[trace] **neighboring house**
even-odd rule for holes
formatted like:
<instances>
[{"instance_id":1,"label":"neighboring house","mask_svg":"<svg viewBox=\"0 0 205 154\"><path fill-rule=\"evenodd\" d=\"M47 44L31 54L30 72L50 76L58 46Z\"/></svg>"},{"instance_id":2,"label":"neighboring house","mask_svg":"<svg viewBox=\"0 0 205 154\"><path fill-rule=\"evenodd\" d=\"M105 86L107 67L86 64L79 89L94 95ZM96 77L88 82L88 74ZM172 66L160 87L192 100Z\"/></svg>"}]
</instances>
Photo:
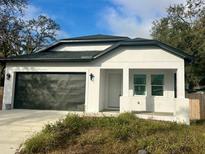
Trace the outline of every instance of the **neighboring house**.
<instances>
[{"instance_id":1,"label":"neighboring house","mask_svg":"<svg viewBox=\"0 0 205 154\"><path fill-rule=\"evenodd\" d=\"M184 67L185 61L189 62L191 57L182 51L155 40L144 39L140 38L131 39L127 37L123 37L106 35L92 35L82 37L63 39L33 54L13 57L1 60L6 63L4 96L3 105L3 109L11 108L22 109L39 109L60 110L83 111L90 113L95 113L103 111L110 111L145 113L152 113L152 115L161 116L166 121L166 113L172 116L171 120L179 122L189 123L189 103L185 96L185 90Z\"/></svg>"}]
</instances>

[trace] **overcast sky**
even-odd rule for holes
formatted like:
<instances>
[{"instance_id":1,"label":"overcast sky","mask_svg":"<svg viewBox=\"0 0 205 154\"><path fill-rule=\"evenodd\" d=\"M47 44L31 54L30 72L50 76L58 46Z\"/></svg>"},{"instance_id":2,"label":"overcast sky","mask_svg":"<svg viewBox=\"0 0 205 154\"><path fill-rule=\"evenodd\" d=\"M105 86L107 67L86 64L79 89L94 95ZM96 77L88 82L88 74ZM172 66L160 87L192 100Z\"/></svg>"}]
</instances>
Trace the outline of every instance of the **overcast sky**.
<instances>
[{"instance_id":1,"label":"overcast sky","mask_svg":"<svg viewBox=\"0 0 205 154\"><path fill-rule=\"evenodd\" d=\"M152 26L153 21L162 17L166 15L166 10L169 5L180 3L184 3L186 0L30 0L30 4L26 12L26 18L30 19L37 16L41 14L46 15L52 18L60 25L61 29L59 33L59 38L73 37L77 36L95 34L100 34L123 35L131 37L131 38L138 37L150 38L150 30Z\"/></svg>"}]
</instances>

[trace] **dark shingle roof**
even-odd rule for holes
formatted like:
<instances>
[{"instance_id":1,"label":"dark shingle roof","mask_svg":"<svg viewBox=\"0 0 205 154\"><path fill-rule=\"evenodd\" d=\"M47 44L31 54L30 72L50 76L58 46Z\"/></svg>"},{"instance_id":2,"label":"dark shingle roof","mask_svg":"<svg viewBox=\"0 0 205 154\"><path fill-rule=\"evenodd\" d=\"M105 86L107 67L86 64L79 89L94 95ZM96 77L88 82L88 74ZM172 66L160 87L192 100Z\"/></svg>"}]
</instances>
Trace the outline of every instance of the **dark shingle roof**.
<instances>
[{"instance_id":1,"label":"dark shingle roof","mask_svg":"<svg viewBox=\"0 0 205 154\"><path fill-rule=\"evenodd\" d=\"M192 57L181 50L175 48L156 40L146 39L140 38L130 39L127 37L118 36L104 35L93 35L91 36L86 36L73 38L69 39L61 40L46 48L39 50L39 52L33 54L20 56L10 57L6 59L2 59L0 60L4 62L9 61L58 61L75 62L73 61L81 62L79 61L86 62L91 61L96 59L115 50L116 48L126 46L132 47L134 46L153 47L153 46L161 48L171 53L188 61L192 61ZM99 42L99 40L103 42L104 43L110 43L114 44L104 50L100 51L52 51L49 49L52 49L57 46L61 44L67 44L83 43L88 41L91 43L96 43L97 39Z\"/></svg>"},{"instance_id":2,"label":"dark shingle roof","mask_svg":"<svg viewBox=\"0 0 205 154\"><path fill-rule=\"evenodd\" d=\"M121 39L119 40L129 39L129 37L121 36L106 35L100 34L95 34L97 35L92 35L77 37L65 39L61 39L64 40L105 40L110 39L108 40L115 39Z\"/></svg>"},{"instance_id":3,"label":"dark shingle roof","mask_svg":"<svg viewBox=\"0 0 205 154\"><path fill-rule=\"evenodd\" d=\"M101 52L102 51L47 51L43 52L35 53L31 54L18 56L13 56L6 59L9 61L27 61L29 59L31 61L89 61L95 56Z\"/></svg>"},{"instance_id":4,"label":"dark shingle roof","mask_svg":"<svg viewBox=\"0 0 205 154\"><path fill-rule=\"evenodd\" d=\"M115 43L120 41L131 40L129 39L131 38L122 36L118 36L106 35L98 34L96 35L92 35L77 37L72 38L62 39L44 48L43 48L40 50L39 51L49 50L55 47L60 45L61 44L74 44L81 43L79 44L88 43Z\"/></svg>"}]
</instances>

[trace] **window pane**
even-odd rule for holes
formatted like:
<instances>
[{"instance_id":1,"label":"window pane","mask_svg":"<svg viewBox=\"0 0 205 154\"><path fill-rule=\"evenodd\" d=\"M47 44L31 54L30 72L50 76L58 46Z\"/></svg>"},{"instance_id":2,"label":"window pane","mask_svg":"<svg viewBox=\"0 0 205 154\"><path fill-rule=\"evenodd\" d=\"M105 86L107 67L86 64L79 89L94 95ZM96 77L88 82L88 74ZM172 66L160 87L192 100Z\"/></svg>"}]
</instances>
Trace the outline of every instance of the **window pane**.
<instances>
[{"instance_id":1,"label":"window pane","mask_svg":"<svg viewBox=\"0 0 205 154\"><path fill-rule=\"evenodd\" d=\"M134 89L135 95L145 95L145 86L140 86L136 85L135 87L134 85Z\"/></svg>"},{"instance_id":2,"label":"window pane","mask_svg":"<svg viewBox=\"0 0 205 154\"><path fill-rule=\"evenodd\" d=\"M134 84L146 84L146 75L134 75Z\"/></svg>"},{"instance_id":3,"label":"window pane","mask_svg":"<svg viewBox=\"0 0 205 154\"><path fill-rule=\"evenodd\" d=\"M164 83L164 75L151 75L151 84L154 85L163 85Z\"/></svg>"},{"instance_id":4,"label":"window pane","mask_svg":"<svg viewBox=\"0 0 205 154\"><path fill-rule=\"evenodd\" d=\"M163 96L163 86L152 86L152 95L155 96Z\"/></svg>"}]
</instances>

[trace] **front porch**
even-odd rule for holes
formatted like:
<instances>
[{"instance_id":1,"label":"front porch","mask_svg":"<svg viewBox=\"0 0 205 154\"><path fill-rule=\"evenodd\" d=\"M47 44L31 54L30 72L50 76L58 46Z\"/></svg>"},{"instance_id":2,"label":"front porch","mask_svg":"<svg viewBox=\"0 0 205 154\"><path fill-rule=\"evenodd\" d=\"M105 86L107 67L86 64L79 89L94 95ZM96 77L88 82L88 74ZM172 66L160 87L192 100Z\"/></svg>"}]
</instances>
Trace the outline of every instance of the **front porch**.
<instances>
[{"instance_id":1,"label":"front porch","mask_svg":"<svg viewBox=\"0 0 205 154\"><path fill-rule=\"evenodd\" d=\"M102 112L110 112L114 111L123 112L134 112L140 118L159 120L172 121L189 121L188 116L188 100L184 96L184 73L177 69L133 69L128 68L124 69L100 69L100 85L99 110Z\"/></svg>"}]
</instances>

